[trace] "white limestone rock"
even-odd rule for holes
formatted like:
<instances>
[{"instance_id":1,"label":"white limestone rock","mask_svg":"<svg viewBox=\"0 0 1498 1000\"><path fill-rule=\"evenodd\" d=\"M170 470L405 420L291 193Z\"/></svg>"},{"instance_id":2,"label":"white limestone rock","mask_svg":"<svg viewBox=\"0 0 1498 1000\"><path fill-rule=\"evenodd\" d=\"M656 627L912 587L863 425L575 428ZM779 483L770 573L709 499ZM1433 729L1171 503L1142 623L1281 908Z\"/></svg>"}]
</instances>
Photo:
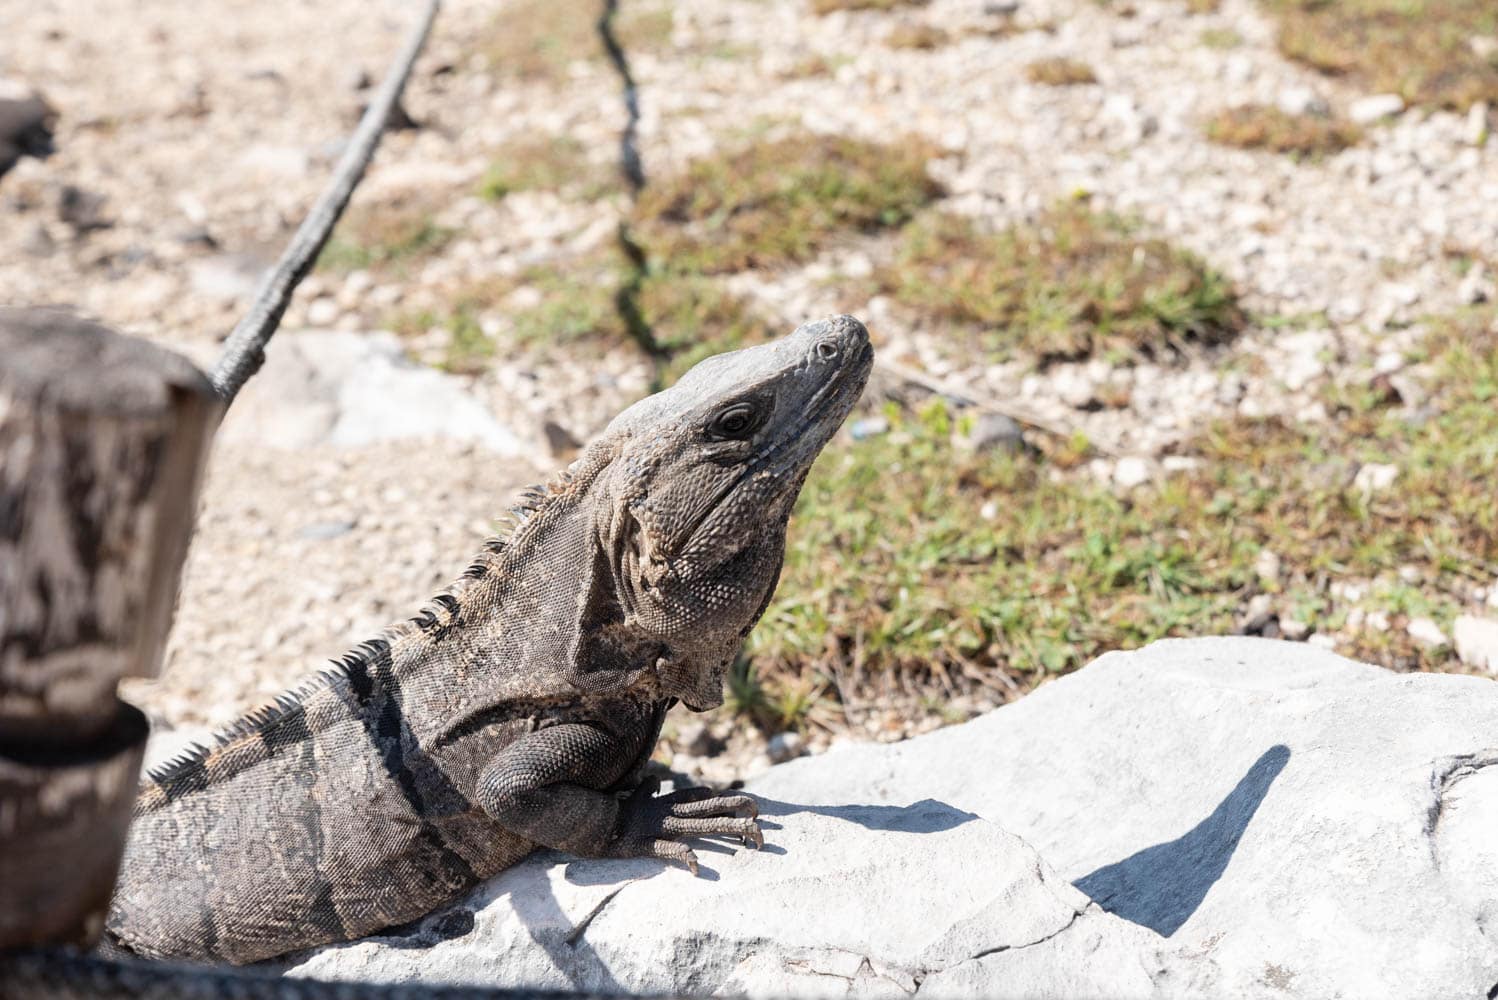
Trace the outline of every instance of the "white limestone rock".
<instances>
[{"instance_id":1,"label":"white limestone rock","mask_svg":"<svg viewBox=\"0 0 1498 1000\"><path fill-rule=\"evenodd\" d=\"M973 722L891 746L851 746L777 768L752 787L761 794L796 802L900 803L932 798L980 814L1022 837L1067 877L1113 913L1162 933L1168 940L1167 975L1156 981L1160 994L1314 996L1369 994L1397 997L1484 995L1498 982L1498 948L1482 928L1498 917L1498 865L1490 864L1498 813L1498 683L1482 678L1435 674L1394 674L1309 645L1243 638L1162 641L1135 652L1108 654L1079 672Z\"/></svg>"},{"instance_id":2,"label":"white limestone rock","mask_svg":"<svg viewBox=\"0 0 1498 1000\"><path fill-rule=\"evenodd\" d=\"M703 878L647 861L579 861L538 854L409 932L321 950L297 962L293 974L338 978L760 996L1483 996L1498 982L1498 949L1484 930L1498 919L1498 683L1478 677L1389 673L1308 645L1242 638L1165 641L1131 653L1115 653L975 721L896 745L852 744L775 768L749 786L762 802L768 844L762 853L700 845Z\"/></svg>"},{"instance_id":3,"label":"white limestone rock","mask_svg":"<svg viewBox=\"0 0 1498 1000\"><path fill-rule=\"evenodd\" d=\"M768 845L762 852L699 846L703 877L650 861L569 861L545 852L504 873L452 910L436 915L403 937L375 938L322 950L296 964L290 974L329 979L495 985L618 992L712 994L781 997L907 996L930 978L941 985L933 995L962 995L975 986L1005 983L1028 996L1149 995L1157 934L1109 915L1053 872L1024 842L969 813L929 800L902 807L852 805L809 807L761 798Z\"/></svg>"},{"instance_id":4,"label":"white limestone rock","mask_svg":"<svg viewBox=\"0 0 1498 1000\"><path fill-rule=\"evenodd\" d=\"M461 379L410 361L394 334L333 331L279 333L268 348L266 366L249 382L225 422L220 436L229 440L282 448L303 448L324 443L339 447L357 447L406 439L446 439L471 442L505 457L538 453L540 444L524 438L502 423L466 387Z\"/></svg>"}]
</instances>

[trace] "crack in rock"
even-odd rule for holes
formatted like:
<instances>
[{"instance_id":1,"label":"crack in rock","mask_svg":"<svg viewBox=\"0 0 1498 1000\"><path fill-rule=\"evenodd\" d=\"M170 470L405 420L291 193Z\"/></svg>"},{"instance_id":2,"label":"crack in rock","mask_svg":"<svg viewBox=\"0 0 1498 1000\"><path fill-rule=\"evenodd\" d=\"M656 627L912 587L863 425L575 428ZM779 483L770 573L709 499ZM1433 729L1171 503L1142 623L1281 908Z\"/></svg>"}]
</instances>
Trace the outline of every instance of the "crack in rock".
<instances>
[{"instance_id":1,"label":"crack in rock","mask_svg":"<svg viewBox=\"0 0 1498 1000\"><path fill-rule=\"evenodd\" d=\"M592 922L613 899L634 882L628 882L615 888L606 895L581 919L564 940L565 944L575 948Z\"/></svg>"},{"instance_id":2,"label":"crack in rock","mask_svg":"<svg viewBox=\"0 0 1498 1000\"><path fill-rule=\"evenodd\" d=\"M1099 913L1105 912L1095 901L1080 909L1074 909L1071 916L1064 925L1036 940L1017 945L1002 945L985 950L954 963L950 968L968 961L976 961L990 955L1013 950L1020 950L1037 946L1050 941L1071 928L1083 914L1090 910L1094 910ZM927 971L946 971L943 969Z\"/></svg>"},{"instance_id":3,"label":"crack in rock","mask_svg":"<svg viewBox=\"0 0 1498 1000\"><path fill-rule=\"evenodd\" d=\"M1070 916L1063 925L1036 939L1018 944L1006 944L986 949L940 967L922 969L914 975L917 995L927 977L951 971L970 963L977 962L988 956L1011 951L1018 951L1043 945L1055 939L1075 926L1079 919L1090 912L1099 915L1106 913L1095 901L1090 901L1080 909L1074 907Z\"/></svg>"},{"instance_id":4,"label":"crack in rock","mask_svg":"<svg viewBox=\"0 0 1498 1000\"><path fill-rule=\"evenodd\" d=\"M1434 866L1440 871L1441 865L1436 838L1445 810L1445 799L1458 783L1488 767L1498 766L1498 749L1489 749L1483 751L1440 758L1433 763L1430 780L1431 801L1427 809L1423 832L1428 842Z\"/></svg>"},{"instance_id":5,"label":"crack in rock","mask_svg":"<svg viewBox=\"0 0 1498 1000\"><path fill-rule=\"evenodd\" d=\"M846 951L834 951L830 954L813 958L787 958L782 963L786 970L799 974L838 979L852 985L856 983L878 980L888 983L908 996L917 993L920 981L920 974L912 974L909 970L876 962L868 956ZM835 961L840 956L845 956L849 961L842 964L857 963L848 971L831 967L818 959L831 959Z\"/></svg>"}]
</instances>

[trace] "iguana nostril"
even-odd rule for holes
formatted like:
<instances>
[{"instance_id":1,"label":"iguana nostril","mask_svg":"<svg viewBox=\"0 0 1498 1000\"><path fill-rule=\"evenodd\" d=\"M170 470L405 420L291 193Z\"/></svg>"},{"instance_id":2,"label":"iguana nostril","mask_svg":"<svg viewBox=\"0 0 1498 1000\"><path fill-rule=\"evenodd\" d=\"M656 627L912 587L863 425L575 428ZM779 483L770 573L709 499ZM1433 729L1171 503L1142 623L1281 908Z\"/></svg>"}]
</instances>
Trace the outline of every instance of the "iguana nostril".
<instances>
[{"instance_id":1,"label":"iguana nostril","mask_svg":"<svg viewBox=\"0 0 1498 1000\"><path fill-rule=\"evenodd\" d=\"M818 358L824 361L830 361L836 358L839 352L838 347L835 342L829 340L825 340L818 343L815 348Z\"/></svg>"}]
</instances>

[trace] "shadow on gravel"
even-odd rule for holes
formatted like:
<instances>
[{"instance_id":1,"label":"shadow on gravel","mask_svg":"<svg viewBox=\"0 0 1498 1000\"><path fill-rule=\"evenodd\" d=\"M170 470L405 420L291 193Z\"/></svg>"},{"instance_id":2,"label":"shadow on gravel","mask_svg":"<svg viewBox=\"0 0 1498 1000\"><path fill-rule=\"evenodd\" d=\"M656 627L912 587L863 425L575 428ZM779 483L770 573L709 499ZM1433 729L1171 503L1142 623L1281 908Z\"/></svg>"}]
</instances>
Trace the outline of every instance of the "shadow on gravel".
<instances>
[{"instance_id":1,"label":"shadow on gravel","mask_svg":"<svg viewBox=\"0 0 1498 1000\"><path fill-rule=\"evenodd\" d=\"M1212 885L1221 877L1245 830L1272 785L1292 754L1285 745L1274 745L1261 756L1211 814L1179 838L1144 849L1120 861L1097 869L1073 884L1111 913L1169 937L1193 915Z\"/></svg>"}]
</instances>

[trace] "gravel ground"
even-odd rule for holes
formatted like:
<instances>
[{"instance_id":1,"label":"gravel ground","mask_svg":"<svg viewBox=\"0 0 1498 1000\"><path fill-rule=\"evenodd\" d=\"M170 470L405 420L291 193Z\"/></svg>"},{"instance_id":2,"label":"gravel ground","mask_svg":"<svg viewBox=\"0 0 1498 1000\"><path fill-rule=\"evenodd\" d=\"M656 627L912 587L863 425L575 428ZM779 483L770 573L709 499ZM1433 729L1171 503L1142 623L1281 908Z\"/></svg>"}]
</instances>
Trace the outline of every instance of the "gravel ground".
<instances>
[{"instance_id":1,"label":"gravel ground","mask_svg":"<svg viewBox=\"0 0 1498 1000\"><path fill-rule=\"evenodd\" d=\"M675 4L669 37L632 56L642 95L641 154L655 176L758 129L799 128L885 140L918 133L947 151L933 169L952 192L947 207L1001 226L1080 191L1196 251L1235 281L1255 314L1306 317L1296 331L1251 329L1230 346L1168 364L987 366L942 352L940 339L881 298L849 302L843 277L867 274L887 248L877 239L846 239L803 268L738 276L733 284L786 326L841 308L866 318L894 357L1084 430L1145 473L1171 445L1217 414L1306 413L1307 389L1326 377L1387 370L1389 357L1419 334L1417 318L1493 294L1491 269L1457 274L1446 254L1498 262L1498 143L1477 144L1472 116L1413 109L1371 126L1364 144L1310 163L1215 146L1203 139L1203 121L1220 108L1250 102L1299 106L1318 99L1343 112L1368 95L1289 63L1275 51L1272 26L1252 0L1224 0L1218 12L1192 16L1175 0L1137 0L1124 18L1088 0L1023 0L1011 22L976 0L944 0L895 12L813 15L801 0ZM406 3L223 0L207 18L199 5L0 1L0 76L41 89L61 113L56 156L23 162L0 182L0 302L67 302L113 325L210 360L254 283L316 194L360 108L361 80L379 76L415 12ZM216 452L165 674L130 691L163 723L190 725L221 722L415 605L462 568L509 491L559 464L539 428L550 418L583 440L646 385L645 364L624 350L505 356L466 385L536 446L533 460L496 461L490 452L450 442L396 442L351 450L316 444L294 452L257 449L250 423ZM314 275L287 316L283 338L308 328L375 329L395 312L439 305L456 287L597 247L609 241L623 203L525 191L492 203L473 194L478 178L506 144L540 135L575 136L595 166L611 163L622 116L616 81L602 61L577 61L562 84L511 79L476 52L507 5L448 0L404 102L420 128L390 133L356 202L374 207L427 198L459 236L430 259L396 272ZM1025 64L1055 54L1087 61L1100 82L1057 89L1027 82ZM884 45L897 24L925 22L946 28L957 40L927 52ZM60 217L66 186L103 199L79 224ZM1237 383L1222 372L1250 356L1276 376ZM1098 410L1093 394L1106 381L1129 389L1127 406ZM1206 30L1242 39L1228 51L1202 44ZM815 55L834 68L823 76L795 71ZM1117 463L1098 461L1098 476L1118 475ZM689 725L687 742L712 743ZM417 355L442 346L416 339Z\"/></svg>"}]
</instances>

